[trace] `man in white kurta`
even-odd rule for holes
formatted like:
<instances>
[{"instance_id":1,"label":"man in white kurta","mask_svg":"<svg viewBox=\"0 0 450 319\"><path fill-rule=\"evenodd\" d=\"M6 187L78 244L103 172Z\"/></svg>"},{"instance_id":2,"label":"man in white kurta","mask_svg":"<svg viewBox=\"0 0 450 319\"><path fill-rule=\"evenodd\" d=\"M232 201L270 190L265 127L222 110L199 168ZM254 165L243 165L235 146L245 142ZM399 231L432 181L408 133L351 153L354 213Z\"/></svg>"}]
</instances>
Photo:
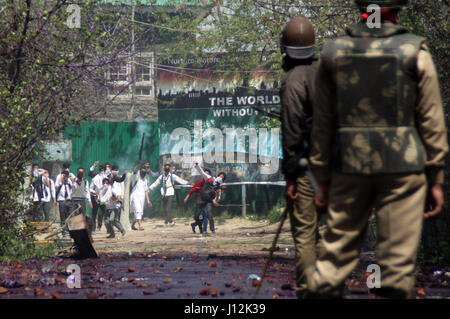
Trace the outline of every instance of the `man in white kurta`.
<instances>
[{"instance_id":1,"label":"man in white kurta","mask_svg":"<svg viewBox=\"0 0 450 319\"><path fill-rule=\"evenodd\" d=\"M137 230L135 227L135 223L138 222L139 230L143 230L141 222L142 220L144 209L144 203L147 198L148 205L152 205L149 199L148 194L149 188L147 182L146 175L146 171L144 167L140 169L139 174L137 171L137 166L131 178L131 188L130 199L131 211L135 214L135 219L132 225L132 230Z\"/></svg>"}]
</instances>

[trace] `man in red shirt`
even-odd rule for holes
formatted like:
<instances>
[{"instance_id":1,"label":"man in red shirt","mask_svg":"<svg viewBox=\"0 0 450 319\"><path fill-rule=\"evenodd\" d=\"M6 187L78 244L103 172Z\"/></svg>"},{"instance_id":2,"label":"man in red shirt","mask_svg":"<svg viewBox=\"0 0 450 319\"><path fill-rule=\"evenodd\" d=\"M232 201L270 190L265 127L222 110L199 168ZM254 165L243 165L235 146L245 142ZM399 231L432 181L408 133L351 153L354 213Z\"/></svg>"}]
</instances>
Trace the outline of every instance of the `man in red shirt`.
<instances>
[{"instance_id":1,"label":"man in red shirt","mask_svg":"<svg viewBox=\"0 0 450 319\"><path fill-rule=\"evenodd\" d=\"M188 200L193 193L195 193L195 197L197 200L202 190L205 183L205 181L203 177L202 177L195 182L193 187L191 188L186 197L184 200L184 203L187 203ZM192 229L195 234L195 230L196 226L198 226L201 234L202 232L203 234L202 224L202 220L200 219L201 211L198 207L195 211L194 218L195 222L191 224ZM211 171L209 169L205 169L205 172L209 175L211 175ZM197 206L198 206L198 202L197 201Z\"/></svg>"}]
</instances>

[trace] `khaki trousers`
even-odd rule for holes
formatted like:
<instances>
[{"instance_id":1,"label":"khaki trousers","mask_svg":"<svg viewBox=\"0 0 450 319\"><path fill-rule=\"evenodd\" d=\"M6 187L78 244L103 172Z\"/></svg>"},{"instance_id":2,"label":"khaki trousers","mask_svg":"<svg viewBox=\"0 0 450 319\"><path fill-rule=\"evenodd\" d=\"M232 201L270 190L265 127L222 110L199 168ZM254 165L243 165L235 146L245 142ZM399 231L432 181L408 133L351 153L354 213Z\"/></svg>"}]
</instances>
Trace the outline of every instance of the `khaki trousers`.
<instances>
[{"instance_id":1,"label":"khaki trousers","mask_svg":"<svg viewBox=\"0 0 450 319\"><path fill-rule=\"evenodd\" d=\"M427 187L426 177L423 173L411 174L395 174L379 176L365 176L333 173L330 188L327 218L327 228L323 240L323 255L317 260L314 271L309 274L309 288L313 293L331 296L338 296L342 294L345 280L350 274L359 261L359 252L367 229L369 215L373 206L376 210L378 238L377 249L377 261L381 270L381 288L399 290L409 294L414 286L414 274L417 250L421 233Z\"/></svg>"},{"instance_id":2,"label":"khaki trousers","mask_svg":"<svg viewBox=\"0 0 450 319\"><path fill-rule=\"evenodd\" d=\"M305 270L314 265L319 249L318 214L313 201L314 191L307 177L299 177L296 182L297 193L299 196L294 206L289 210L289 214L292 234L296 251L296 255L295 259L296 265L296 277L297 295L300 297L307 292L307 279Z\"/></svg>"}]
</instances>

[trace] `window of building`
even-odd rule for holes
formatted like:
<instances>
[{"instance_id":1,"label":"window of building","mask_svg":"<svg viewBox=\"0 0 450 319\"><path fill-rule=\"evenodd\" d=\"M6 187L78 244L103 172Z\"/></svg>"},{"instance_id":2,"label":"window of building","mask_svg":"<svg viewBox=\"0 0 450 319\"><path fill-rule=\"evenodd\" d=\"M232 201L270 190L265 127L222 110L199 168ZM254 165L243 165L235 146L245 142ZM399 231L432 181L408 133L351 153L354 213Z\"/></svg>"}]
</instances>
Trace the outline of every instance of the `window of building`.
<instances>
[{"instance_id":1,"label":"window of building","mask_svg":"<svg viewBox=\"0 0 450 319\"><path fill-rule=\"evenodd\" d=\"M106 75L106 80L109 88L108 95L117 95L124 98L131 98L133 88L134 87L134 96L150 97L154 98L154 79L153 56L150 52L139 56L135 56L134 59L128 59L128 61L121 61L109 69ZM134 86L132 85L132 63L134 62L135 81Z\"/></svg>"}]
</instances>

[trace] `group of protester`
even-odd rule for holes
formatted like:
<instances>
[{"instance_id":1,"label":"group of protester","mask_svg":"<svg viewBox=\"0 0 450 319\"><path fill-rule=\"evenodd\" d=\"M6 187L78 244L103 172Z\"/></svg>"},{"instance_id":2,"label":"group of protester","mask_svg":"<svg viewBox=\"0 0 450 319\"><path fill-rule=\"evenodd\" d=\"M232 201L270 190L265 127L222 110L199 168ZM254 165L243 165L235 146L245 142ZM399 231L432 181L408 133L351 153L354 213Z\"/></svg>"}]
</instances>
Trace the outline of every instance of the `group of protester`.
<instances>
[{"instance_id":1,"label":"group of protester","mask_svg":"<svg viewBox=\"0 0 450 319\"><path fill-rule=\"evenodd\" d=\"M64 163L62 172L56 176L55 181L50 176L48 170L40 168L38 164L33 164L30 179L32 210L31 221L50 221L50 211L53 205L58 206L60 221L62 225L72 213L85 215L89 230L91 234L100 230L104 221L109 238L115 238L115 227L123 236L127 233L120 221L124 201L126 170L120 175L118 166L107 163L100 165L97 160L89 169L88 175L91 179L90 183L85 177L85 172L83 168L78 168L76 176L70 171L70 163ZM225 178L225 173L220 173L218 177L213 177L210 170L203 170L196 162L195 167L202 177L193 184L170 172L171 168L170 164L164 164L164 173L160 175L151 170L149 160L140 167L141 159L133 170L130 181L130 210L135 215L131 226L132 230L143 230L142 223L145 201L151 208L152 204L149 198L149 192L161 184L161 207L164 217L165 226L174 226L172 215L172 205L175 194L174 184L193 185L184 201L186 203L192 193L196 194L197 204L192 231L198 226L201 234L207 235L207 227L209 221L211 233L215 235L214 221L212 211L212 205L218 206L223 182ZM91 216L86 215L86 201L92 210ZM156 181L150 184L150 177L157 177ZM68 233L63 232L63 237Z\"/></svg>"},{"instance_id":2,"label":"group of protester","mask_svg":"<svg viewBox=\"0 0 450 319\"><path fill-rule=\"evenodd\" d=\"M201 234L208 235L207 228L209 221L211 233L215 236L215 231L214 220L212 210L212 205L219 206L220 195L222 191L222 184L225 180L226 174L222 172L215 178L209 169L204 170L195 162L196 169L202 177L193 184L172 173L170 164L164 164L164 173L160 175L151 171L148 162L140 168L139 173L137 173L140 163L140 160L134 169L131 179L130 194L130 205L135 218L132 224L132 230L143 230L141 222L144 210L145 199L150 207L152 204L147 193L161 185L160 191L161 195L161 206L164 216L164 221L165 225L175 226L172 216L172 205L175 194L175 183L183 185L191 185L193 186L184 200L186 204L191 194L195 193L196 199L196 208L194 216L194 221L191 225L193 233L197 226ZM149 176L158 178L149 186ZM136 228L136 222L139 228Z\"/></svg>"},{"instance_id":3,"label":"group of protester","mask_svg":"<svg viewBox=\"0 0 450 319\"><path fill-rule=\"evenodd\" d=\"M119 166L107 163L100 165L97 173L95 170L99 163L95 162L88 172L88 176L92 178L91 184L85 177L85 173L84 168L78 168L76 177L70 170L70 163L63 163L63 171L56 176L55 181L49 176L49 171L46 169L39 168L38 164L33 164L30 179L31 194L30 199L32 202L32 221L50 221L50 211L53 205L58 206L60 221L62 225L72 213L85 215L87 220L89 231L93 233L101 228L103 220L110 238L115 237L114 225L125 236L125 231L120 222L120 214L123 207L124 181L126 177L126 171L119 177ZM87 202L92 210L92 216L86 216L86 202ZM64 237L67 232L63 232Z\"/></svg>"}]
</instances>

